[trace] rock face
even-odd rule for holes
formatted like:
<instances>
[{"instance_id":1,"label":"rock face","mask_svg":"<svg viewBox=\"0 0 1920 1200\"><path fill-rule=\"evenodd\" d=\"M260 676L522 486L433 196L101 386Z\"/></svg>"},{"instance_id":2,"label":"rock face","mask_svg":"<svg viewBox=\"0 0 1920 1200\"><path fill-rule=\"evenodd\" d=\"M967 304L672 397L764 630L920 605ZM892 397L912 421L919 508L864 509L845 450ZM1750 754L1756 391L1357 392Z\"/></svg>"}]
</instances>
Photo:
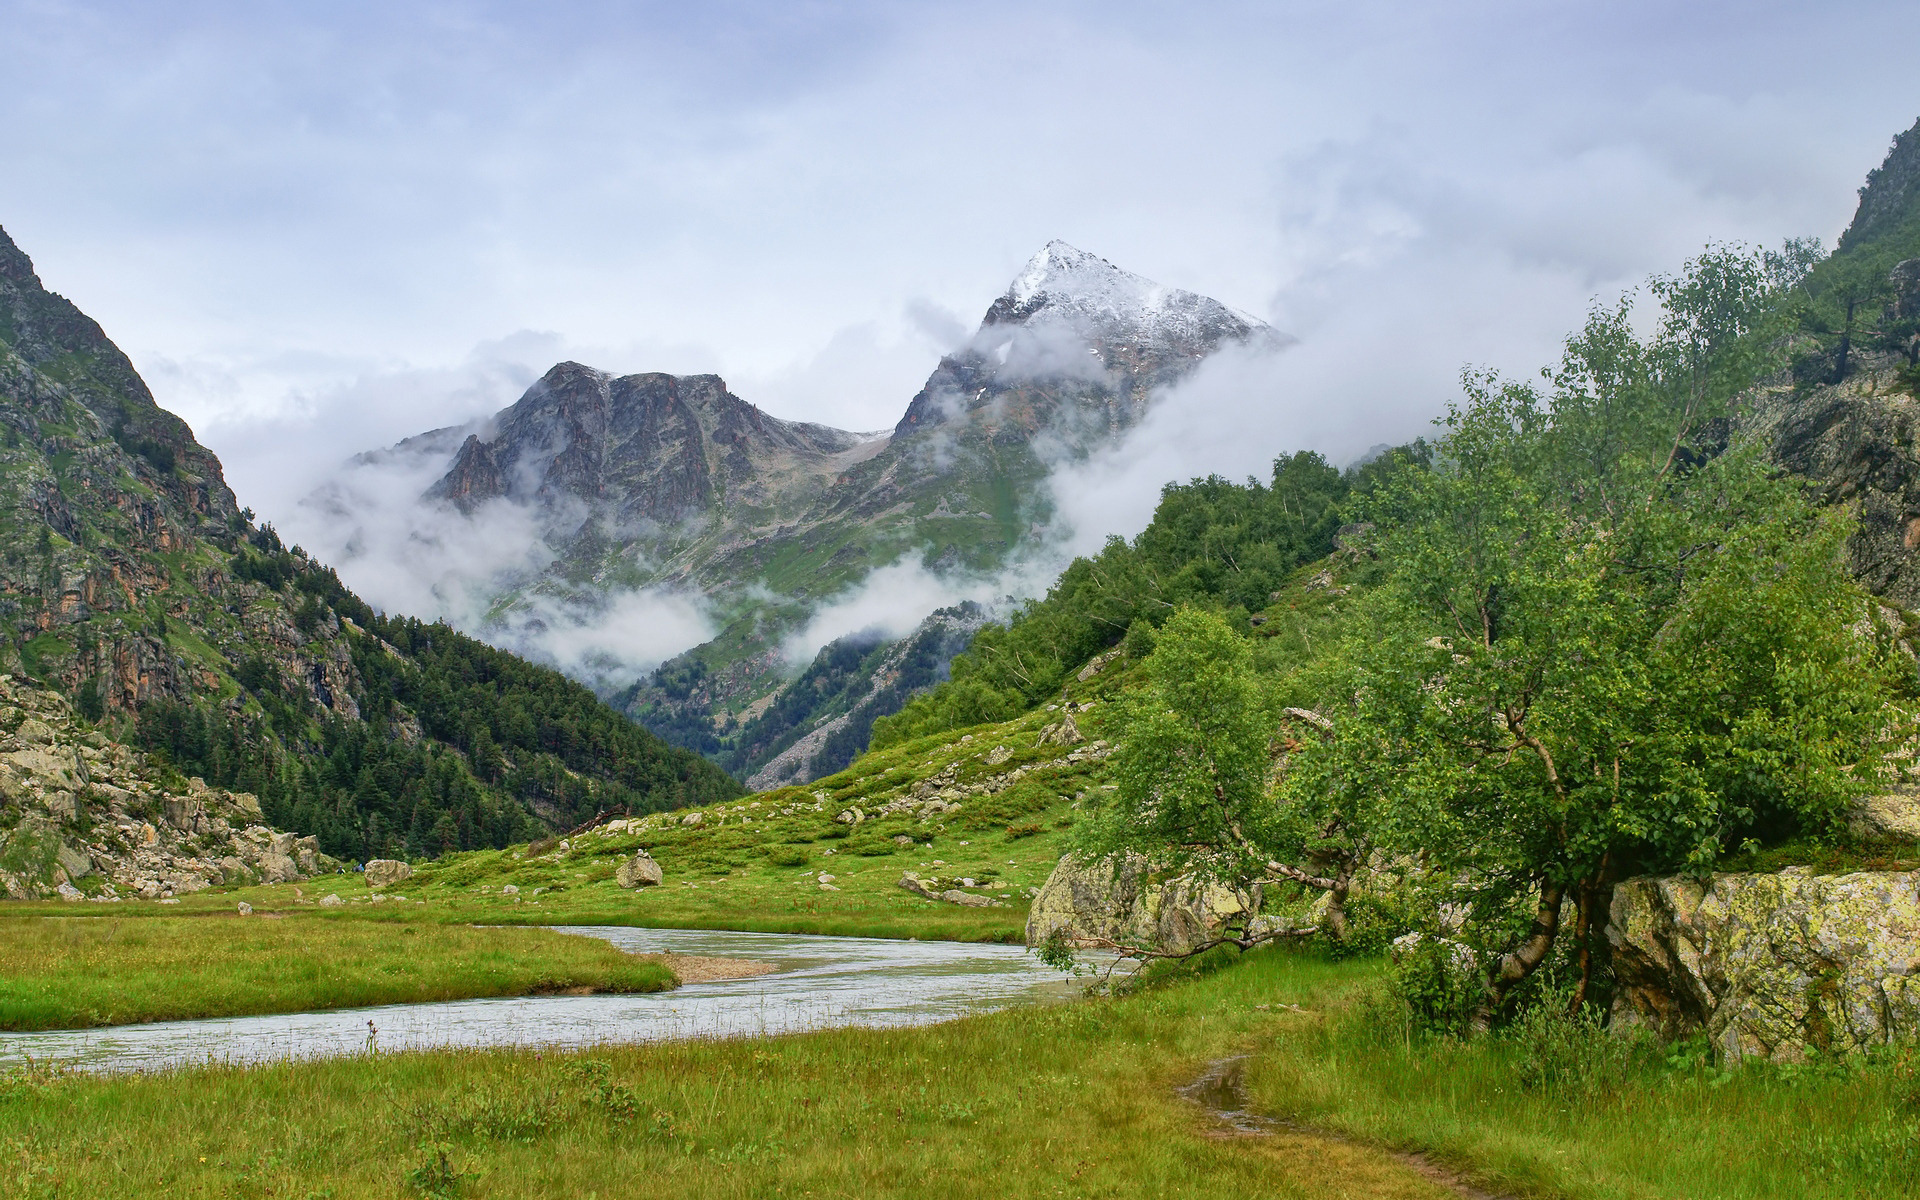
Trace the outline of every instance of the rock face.
<instances>
[{"instance_id":1,"label":"rock face","mask_svg":"<svg viewBox=\"0 0 1920 1200\"><path fill-rule=\"evenodd\" d=\"M1682 877L1636 878L1617 887L1607 929L1617 986L1612 1019L1617 1028L1650 1027L1666 1037L1705 1032L1727 1056L1796 1059L1812 1051L1853 1050L1920 1033L1920 872L1816 876L1800 867L1776 875L1720 874L1705 883Z\"/></svg>"},{"instance_id":2,"label":"rock face","mask_svg":"<svg viewBox=\"0 0 1920 1200\"><path fill-rule=\"evenodd\" d=\"M621 887L631 889L657 886L663 882L664 874L660 864L643 850L621 865L616 871L615 879Z\"/></svg>"},{"instance_id":3,"label":"rock face","mask_svg":"<svg viewBox=\"0 0 1920 1200\"><path fill-rule=\"evenodd\" d=\"M407 862L395 860L372 860L365 863L364 876L367 886L374 891L380 891L399 883L411 877L412 869Z\"/></svg>"},{"instance_id":4,"label":"rock face","mask_svg":"<svg viewBox=\"0 0 1920 1200\"><path fill-rule=\"evenodd\" d=\"M1190 879L1156 880L1143 857L1134 856L1083 864L1070 855L1062 858L1032 901L1026 931L1027 945L1039 945L1061 929L1077 944L1113 943L1147 947L1166 953L1183 953L1216 936L1229 924L1250 919L1258 910L1261 897Z\"/></svg>"},{"instance_id":5,"label":"rock face","mask_svg":"<svg viewBox=\"0 0 1920 1200\"><path fill-rule=\"evenodd\" d=\"M0 893L11 899L162 899L223 883L280 883L335 870L341 865L318 851L317 839L279 832L260 824L261 808L252 795L207 788L197 780L181 783L140 754L81 727L61 695L0 674Z\"/></svg>"}]
</instances>

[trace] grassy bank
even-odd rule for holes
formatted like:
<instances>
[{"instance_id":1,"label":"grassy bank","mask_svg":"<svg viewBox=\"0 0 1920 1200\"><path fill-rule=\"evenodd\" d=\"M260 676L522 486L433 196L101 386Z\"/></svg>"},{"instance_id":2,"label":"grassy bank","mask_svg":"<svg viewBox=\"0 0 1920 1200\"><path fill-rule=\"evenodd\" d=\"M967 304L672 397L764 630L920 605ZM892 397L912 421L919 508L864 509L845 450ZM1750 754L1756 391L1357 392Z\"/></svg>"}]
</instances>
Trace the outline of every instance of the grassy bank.
<instances>
[{"instance_id":1,"label":"grassy bank","mask_svg":"<svg viewBox=\"0 0 1920 1200\"><path fill-rule=\"evenodd\" d=\"M655 960L636 958L598 941L531 929L483 929L424 922L395 924L304 913L284 918L229 915L189 917L0 917L0 1029L17 1031L85 1027L191 1017L230 1016L580 989L627 992L656 991L673 986L673 974Z\"/></svg>"},{"instance_id":2,"label":"grassy bank","mask_svg":"<svg viewBox=\"0 0 1920 1200\"><path fill-rule=\"evenodd\" d=\"M1382 1145L1420 1150L1472 1170L1487 1186L1521 1195L1585 1197L1767 1198L1920 1195L1920 1046L1808 1064L1716 1067L1704 1044L1659 1045L1538 1018L1498 1036L1472 1042L1418 1037L1390 1015L1350 1011L1336 1020L1305 1020L1254 1058L1248 1077L1250 1096L1259 1109Z\"/></svg>"},{"instance_id":3,"label":"grassy bank","mask_svg":"<svg viewBox=\"0 0 1920 1200\"><path fill-rule=\"evenodd\" d=\"M1379 967L1272 950L1206 976L1164 983L1133 997L998 1014L920 1030L831 1032L774 1039L611 1048L583 1055L458 1052L390 1055L250 1070L195 1069L142 1078L11 1077L0 1088L0 1173L28 1195L593 1197L647 1189L699 1196L935 1197L1434 1197L1446 1194L1374 1144L1421 1150L1513 1194L1601 1199L1752 1200L1911 1194L1916 1184L1912 1071L1895 1060L1824 1069L1717 1071L1695 1057L1570 1038L1543 1059L1521 1034L1469 1044L1417 1041L1355 1003L1380 981ZM1214 1059L1244 1052L1257 1105L1360 1140L1287 1133L1268 1139L1210 1139L1208 1120L1173 1093Z\"/></svg>"}]
</instances>

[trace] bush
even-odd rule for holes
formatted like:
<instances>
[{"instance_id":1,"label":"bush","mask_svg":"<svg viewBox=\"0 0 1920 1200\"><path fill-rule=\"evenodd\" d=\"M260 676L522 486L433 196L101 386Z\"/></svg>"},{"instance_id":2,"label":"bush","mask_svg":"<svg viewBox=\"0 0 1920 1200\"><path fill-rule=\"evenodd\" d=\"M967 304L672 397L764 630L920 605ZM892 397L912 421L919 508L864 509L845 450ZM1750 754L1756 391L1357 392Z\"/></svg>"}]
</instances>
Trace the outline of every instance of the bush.
<instances>
[{"instance_id":1,"label":"bush","mask_svg":"<svg viewBox=\"0 0 1920 1200\"><path fill-rule=\"evenodd\" d=\"M777 845L766 848L765 856L772 865L782 867L795 867L806 865L811 857L806 850L798 846L790 845Z\"/></svg>"}]
</instances>

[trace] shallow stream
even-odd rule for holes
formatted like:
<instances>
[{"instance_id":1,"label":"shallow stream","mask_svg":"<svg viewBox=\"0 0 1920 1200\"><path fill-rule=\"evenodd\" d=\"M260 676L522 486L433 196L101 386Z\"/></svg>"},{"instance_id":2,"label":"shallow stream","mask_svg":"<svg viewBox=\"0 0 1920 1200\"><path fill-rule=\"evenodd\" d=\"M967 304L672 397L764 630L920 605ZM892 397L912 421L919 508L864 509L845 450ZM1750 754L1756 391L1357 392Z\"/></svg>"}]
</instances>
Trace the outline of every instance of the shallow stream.
<instances>
[{"instance_id":1,"label":"shallow stream","mask_svg":"<svg viewBox=\"0 0 1920 1200\"><path fill-rule=\"evenodd\" d=\"M498 998L250 1017L164 1022L83 1030L0 1035L0 1065L30 1058L98 1071L150 1070L197 1063L249 1063L363 1053L371 1046L379 1051L454 1046L578 1046L705 1037L752 1036L851 1026L877 1027L928 1024L974 1013L1070 997L1079 987L1017 946L621 927L566 927L561 932L600 938L626 951L750 959L772 964L774 972L746 979L688 984L668 993Z\"/></svg>"}]
</instances>

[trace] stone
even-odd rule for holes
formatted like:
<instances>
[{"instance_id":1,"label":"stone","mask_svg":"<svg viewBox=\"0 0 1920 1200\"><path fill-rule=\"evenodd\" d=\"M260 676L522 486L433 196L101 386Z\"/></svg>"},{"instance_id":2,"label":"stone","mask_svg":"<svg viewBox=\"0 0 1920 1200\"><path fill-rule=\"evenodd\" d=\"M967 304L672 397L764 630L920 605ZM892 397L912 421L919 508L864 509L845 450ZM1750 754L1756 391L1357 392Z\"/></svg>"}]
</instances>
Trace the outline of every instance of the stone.
<instances>
[{"instance_id":1,"label":"stone","mask_svg":"<svg viewBox=\"0 0 1920 1200\"><path fill-rule=\"evenodd\" d=\"M242 901L237 904L238 915L245 916L251 915L254 910L249 903Z\"/></svg>"},{"instance_id":2,"label":"stone","mask_svg":"<svg viewBox=\"0 0 1920 1200\"><path fill-rule=\"evenodd\" d=\"M77 902L84 899L84 895L69 882L61 881L55 889L56 893L63 902Z\"/></svg>"},{"instance_id":3,"label":"stone","mask_svg":"<svg viewBox=\"0 0 1920 1200\"><path fill-rule=\"evenodd\" d=\"M1260 907L1259 889L1246 893L1187 877L1158 880L1143 857L1134 854L1084 864L1071 855L1062 857L1033 899L1026 929L1027 944L1039 946L1060 930L1076 945L1111 943L1146 947L1168 953L1183 953L1219 936L1232 923L1251 919Z\"/></svg>"},{"instance_id":4,"label":"stone","mask_svg":"<svg viewBox=\"0 0 1920 1200\"><path fill-rule=\"evenodd\" d=\"M1716 874L1704 882L1686 876L1629 879L1616 888L1606 931L1617 985L1611 1024L1618 1029L1646 1028L1668 1038L1704 1032L1728 1058L1801 1059L1809 1054L1857 1050L1920 1034L1920 872L1866 872L1819 877L1804 869L1776 874Z\"/></svg>"},{"instance_id":5,"label":"stone","mask_svg":"<svg viewBox=\"0 0 1920 1200\"><path fill-rule=\"evenodd\" d=\"M939 895L929 884L921 879L915 872L909 871L903 873L896 886L928 899L938 899Z\"/></svg>"},{"instance_id":6,"label":"stone","mask_svg":"<svg viewBox=\"0 0 1920 1200\"><path fill-rule=\"evenodd\" d=\"M938 898L945 902L969 907L992 906L997 902L990 897L964 892L957 889L950 889L939 894Z\"/></svg>"},{"instance_id":7,"label":"stone","mask_svg":"<svg viewBox=\"0 0 1920 1200\"><path fill-rule=\"evenodd\" d=\"M404 861L379 859L366 862L364 869L365 881L370 890L380 891L391 887L411 877L413 873L411 866Z\"/></svg>"},{"instance_id":8,"label":"stone","mask_svg":"<svg viewBox=\"0 0 1920 1200\"><path fill-rule=\"evenodd\" d=\"M258 860L258 869L261 882L268 884L278 884L292 882L300 877L297 866L292 858L284 854L268 852Z\"/></svg>"},{"instance_id":9,"label":"stone","mask_svg":"<svg viewBox=\"0 0 1920 1200\"><path fill-rule=\"evenodd\" d=\"M343 905L342 899L336 894L330 894L318 901L318 905L324 907L339 907Z\"/></svg>"},{"instance_id":10,"label":"stone","mask_svg":"<svg viewBox=\"0 0 1920 1200\"><path fill-rule=\"evenodd\" d=\"M1010 747L1003 744L995 747L990 751L985 760L988 765L996 766L1004 763L1011 758L1013 752Z\"/></svg>"},{"instance_id":11,"label":"stone","mask_svg":"<svg viewBox=\"0 0 1920 1200\"><path fill-rule=\"evenodd\" d=\"M501 888L502 895L517 895L520 890L516 885L508 884Z\"/></svg>"},{"instance_id":12,"label":"stone","mask_svg":"<svg viewBox=\"0 0 1920 1200\"><path fill-rule=\"evenodd\" d=\"M822 882L817 885L819 890L836 892L842 890L831 883Z\"/></svg>"},{"instance_id":13,"label":"stone","mask_svg":"<svg viewBox=\"0 0 1920 1200\"><path fill-rule=\"evenodd\" d=\"M830 873L821 872L818 876L818 882L823 883L831 883L835 881L837 877Z\"/></svg>"},{"instance_id":14,"label":"stone","mask_svg":"<svg viewBox=\"0 0 1920 1200\"><path fill-rule=\"evenodd\" d=\"M1859 799L1848 815L1848 824L1851 830L1860 836L1920 840L1920 788L1902 787L1890 793Z\"/></svg>"},{"instance_id":15,"label":"stone","mask_svg":"<svg viewBox=\"0 0 1920 1200\"><path fill-rule=\"evenodd\" d=\"M663 882L664 874L658 862L642 850L632 858L621 864L615 874L616 881L622 888L633 889L656 886Z\"/></svg>"},{"instance_id":16,"label":"stone","mask_svg":"<svg viewBox=\"0 0 1920 1200\"><path fill-rule=\"evenodd\" d=\"M704 812L695 811L687 814L680 821L681 825L687 827L695 827L701 825L704 821Z\"/></svg>"}]
</instances>

